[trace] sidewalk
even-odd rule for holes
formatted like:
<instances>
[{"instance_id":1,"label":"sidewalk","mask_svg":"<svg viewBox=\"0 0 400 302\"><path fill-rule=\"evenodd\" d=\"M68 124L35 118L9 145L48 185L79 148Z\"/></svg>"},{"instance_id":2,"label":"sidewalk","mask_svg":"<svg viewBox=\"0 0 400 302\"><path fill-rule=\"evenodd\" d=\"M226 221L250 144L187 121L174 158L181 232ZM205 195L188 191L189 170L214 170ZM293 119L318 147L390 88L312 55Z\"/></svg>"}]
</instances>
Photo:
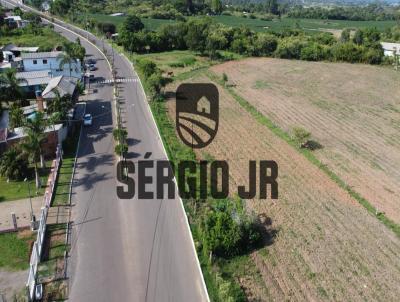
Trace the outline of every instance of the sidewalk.
<instances>
[{"instance_id":1,"label":"sidewalk","mask_svg":"<svg viewBox=\"0 0 400 302\"><path fill-rule=\"evenodd\" d=\"M24 199L11 201L0 202L0 231L14 228L11 213L14 212L17 218L17 226L20 227L30 226L30 205L29 198ZM39 219L40 214L40 210L43 205L43 195L38 197L33 197L32 200L33 211L36 216L36 219Z\"/></svg>"}]
</instances>

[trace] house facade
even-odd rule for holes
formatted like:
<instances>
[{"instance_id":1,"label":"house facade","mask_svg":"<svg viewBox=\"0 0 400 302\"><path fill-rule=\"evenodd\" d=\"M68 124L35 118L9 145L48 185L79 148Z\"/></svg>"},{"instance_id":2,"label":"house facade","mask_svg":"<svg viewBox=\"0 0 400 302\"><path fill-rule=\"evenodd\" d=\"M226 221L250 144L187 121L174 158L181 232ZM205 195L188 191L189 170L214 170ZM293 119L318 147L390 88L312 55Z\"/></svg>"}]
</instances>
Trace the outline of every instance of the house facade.
<instances>
[{"instance_id":1,"label":"house facade","mask_svg":"<svg viewBox=\"0 0 400 302\"><path fill-rule=\"evenodd\" d=\"M62 52L55 51L51 52L27 53L21 53L22 67L25 72L49 70L52 77L65 76L81 79L83 75L82 72L82 66L79 60L60 66Z\"/></svg>"}]
</instances>

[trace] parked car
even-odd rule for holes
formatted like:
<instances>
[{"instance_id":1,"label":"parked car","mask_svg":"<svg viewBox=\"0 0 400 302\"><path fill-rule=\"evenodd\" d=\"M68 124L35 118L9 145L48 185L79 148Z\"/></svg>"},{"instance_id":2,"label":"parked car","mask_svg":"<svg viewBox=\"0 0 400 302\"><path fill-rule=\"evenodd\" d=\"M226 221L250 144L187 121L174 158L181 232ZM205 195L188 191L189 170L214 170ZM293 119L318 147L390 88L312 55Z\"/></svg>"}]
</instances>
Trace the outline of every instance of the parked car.
<instances>
[{"instance_id":1,"label":"parked car","mask_svg":"<svg viewBox=\"0 0 400 302\"><path fill-rule=\"evenodd\" d=\"M96 66L94 64L90 64L88 68L90 70L88 71L93 71L97 70Z\"/></svg>"},{"instance_id":2,"label":"parked car","mask_svg":"<svg viewBox=\"0 0 400 302\"><path fill-rule=\"evenodd\" d=\"M85 114L83 120L84 126L91 126L93 122L93 119L91 114Z\"/></svg>"},{"instance_id":3,"label":"parked car","mask_svg":"<svg viewBox=\"0 0 400 302\"><path fill-rule=\"evenodd\" d=\"M85 62L89 65L94 64L92 65L96 64L96 60L92 59L89 59Z\"/></svg>"}]
</instances>

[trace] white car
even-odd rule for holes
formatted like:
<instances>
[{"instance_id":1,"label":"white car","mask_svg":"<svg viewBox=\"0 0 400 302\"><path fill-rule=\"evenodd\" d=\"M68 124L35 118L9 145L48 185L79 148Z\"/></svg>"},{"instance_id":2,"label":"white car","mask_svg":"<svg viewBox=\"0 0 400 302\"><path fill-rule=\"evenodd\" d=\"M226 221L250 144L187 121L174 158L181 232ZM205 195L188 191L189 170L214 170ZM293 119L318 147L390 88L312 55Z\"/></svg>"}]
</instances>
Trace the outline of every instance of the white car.
<instances>
[{"instance_id":1,"label":"white car","mask_svg":"<svg viewBox=\"0 0 400 302\"><path fill-rule=\"evenodd\" d=\"M90 114L85 114L83 120L84 127L85 126L91 126L93 121L92 120L92 115Z\"/></svg>"}]
</instances>

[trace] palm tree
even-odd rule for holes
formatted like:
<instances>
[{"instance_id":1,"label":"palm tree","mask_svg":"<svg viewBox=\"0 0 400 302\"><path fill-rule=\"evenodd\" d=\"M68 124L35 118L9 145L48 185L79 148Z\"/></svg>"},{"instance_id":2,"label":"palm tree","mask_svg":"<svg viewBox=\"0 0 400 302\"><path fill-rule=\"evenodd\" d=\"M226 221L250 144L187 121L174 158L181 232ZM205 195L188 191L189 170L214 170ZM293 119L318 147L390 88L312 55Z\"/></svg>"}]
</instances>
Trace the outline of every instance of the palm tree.
<instances>
[{"instance_id":1,"label":"palm tree","mask_svg":"<svg viewBox=\"0 0 400 302\"><path fill-rule=\"evenodd\" d=\"M11 101L24 100L25 95L23 91L20 86L22 83L26 83L28 81L25 79L16 77L16 70L14 69L6 69L5 73L0 73L0 84L1 96L1 100L5 101L8 105L9 101Z\"/></svg>"},{"instance_id":2,"label":"palm tree","mask_svg":"<svg viewBox=\"0 0 400 302\"><path fill-rule=\"evenodd\" d=\"M63 69L65 65L68 65L69 68L70 78L72 74L71 67L72 63L78 64L77 63L77 59L74 53L74 51L72 46L71 44L73 43L64 43L63 46L64 51L58 56L59 64L59 69Z\"/></svg>"},{"instance_id":3,"label":"palm tree","mask_svg":"<svg viewBox=\"0 0 400 302\"><path fill-rule=\"evenodd\" d=\"M27 132L27 136L25 140L21 143L21 146L24 151L28 156L30 161L34 164L35 173L36 187L38 190L41 186L40 179L38 169L38 162L41 158L41 142L43 139L43 134L40 134L35 132L28 128Z\"/></svg>"},{"instance_id":4,"label":"palm tree","mask_svg":"<svg viewBox=\"0 0 400 302\"><path fill-rule=\"evenodd\" d=\"M21 127L24 123L24 116L23 111L19 105L15 103L14 103L10 106L9 115L9 126L12 131L16 128L19 127Z\"/></svg>"},{"instance_id":5,"label":"palm tree","mask_svg":"<svg viewBox=\"0 0 400 302\"><path fill-rule=\"evenodd\" d=\"M65 95L61 97L59 91L55 89L54 91L55 97L55 98L50 101L47 102L47 113L50 114L59 113L58 115L60 119L56 121L58 122L67 120L67 116L68 112L72 107L71 95Z\"/></svg>"},{"instance_id":6,"label":"palm tree","mask_svg":"<svg viewBox=\"0 0 400 302\"><path fill-rule=\"evenodd\" d=\"M58 56L59 64L59 68L62 69L63 69L65 65L68 65L69 71L70 78L72 75L72 71L71 67L72 63L77 63L77 60L68 54L66 53L62 53Z\"/></svg>"},{"instance_id":7,"label":"palm tree","mask_svg":"<svg viewBox=\"0 0 400 302\"><path fill-rule=\"evenodd\" d=\"M27 174L28 170L28 162L26 158L20 151L13 147L10 147L7 151L3 153L2 157L0 159L0 175L9 179L14 180L22 179Z\"/></svg>"},{"instance_id":8,"label":"palm tree","mask_svg":"<svg viewBox=\"0 0 400 302\"><path fill-rule=\"evenodd\" d=\"M44 114L41 112L37 112L34 117L26 120L24 127L24 131L27 135L25 146L25 148L23 144L23 148L30 157L32 161L36 165L38 160L40 160L41 168L45 167L44 157L42 152L41 145L45 137L45 133L47 122L44 118Z\"/></svg>"}]
</instances>

